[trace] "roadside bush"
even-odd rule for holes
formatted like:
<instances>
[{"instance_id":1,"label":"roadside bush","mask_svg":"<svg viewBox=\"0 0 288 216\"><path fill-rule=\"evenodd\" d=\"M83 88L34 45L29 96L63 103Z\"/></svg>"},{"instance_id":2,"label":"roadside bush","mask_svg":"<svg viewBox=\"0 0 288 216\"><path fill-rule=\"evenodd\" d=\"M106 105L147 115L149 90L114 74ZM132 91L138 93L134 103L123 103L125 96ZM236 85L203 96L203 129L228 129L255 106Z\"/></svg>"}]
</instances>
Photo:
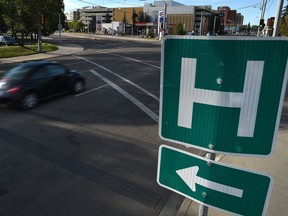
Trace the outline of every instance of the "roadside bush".
<instances>
[{"instance_id":1,"label":"roadside bush","mask_svg":"<svg viewBox=\"0 0 288 216\"><path fill-rule=\"evenodd\" d=\"M150 38L154 38L154 33L153 29L149 29L148 32L147 37Z\"/></svg>"}]
</instances>

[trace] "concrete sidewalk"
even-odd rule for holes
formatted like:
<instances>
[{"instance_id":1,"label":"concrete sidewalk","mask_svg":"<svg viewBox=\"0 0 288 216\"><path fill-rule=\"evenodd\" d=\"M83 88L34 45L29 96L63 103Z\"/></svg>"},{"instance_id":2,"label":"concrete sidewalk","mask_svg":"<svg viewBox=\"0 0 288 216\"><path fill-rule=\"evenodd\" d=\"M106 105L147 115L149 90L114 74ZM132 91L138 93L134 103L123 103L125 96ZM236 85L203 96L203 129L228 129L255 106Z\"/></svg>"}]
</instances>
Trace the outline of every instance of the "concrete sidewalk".
<instances>
[{"instance_id":1,"label":"concrete sidewalk","mask_svg":"<svg viewBox=\"0 0 288 216\"><path fill-rule=\"evenodd\" d=\"M51 52L35 54L31 55L23 56L8 58L0 58L0 62L3 63L15 63L29 61L35 60L39 60L53 58L59 56L70 55L78 53L83 51L84 49L82 46L71 44L62 43L61 45L58 45L58 50Z\"/></svg>"},{"instance_id":2,"label":"concrete sidewalk","mask_svg":"<svg viewBox=\"0 0 288 216\"><path fill-rule=\"evenodd\" d=\"M283 216L288 214L288 148L288 130L278 132L278 137L276 146L275 151L272 157L265 158L230 156L224 156L220 161L223 163L234 165L239 167L262 172L271 176L274 182L272 186L272 192L270 198L267 213L264 215L269 216ZM197 203L185 198L176 216L198 216L198 212L199 206ZM221 216L232 215L214 208L208 208L208 216Z\"/></svg>"}]
</instances>

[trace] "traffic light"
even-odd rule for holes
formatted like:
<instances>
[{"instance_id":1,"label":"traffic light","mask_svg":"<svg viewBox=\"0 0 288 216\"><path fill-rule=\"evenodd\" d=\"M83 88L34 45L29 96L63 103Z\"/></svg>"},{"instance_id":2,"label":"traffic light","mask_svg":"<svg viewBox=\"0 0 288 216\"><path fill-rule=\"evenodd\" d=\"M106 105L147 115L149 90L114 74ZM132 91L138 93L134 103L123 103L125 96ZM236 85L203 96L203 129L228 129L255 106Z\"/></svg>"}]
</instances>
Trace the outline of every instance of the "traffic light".
<instances>
[{"instance_id":1,"label":"traffic light","mask_svg":"<svg viewBox=\"0 0 288 216\"><path fill-rule=\"evenodd\" d=\"M219 17L223 17L224 15L224 13L219 13Z\"/></svg>"},{"instance_id":2,"label":"traffic light","mask_svg":"<svg viewBox=\"0 0 288 216\"><path fill-rule=\"evenodd\" d=\"M264 19L260 19L259 27L264 28L265 26Z\"/></svg>"}]
</instances>

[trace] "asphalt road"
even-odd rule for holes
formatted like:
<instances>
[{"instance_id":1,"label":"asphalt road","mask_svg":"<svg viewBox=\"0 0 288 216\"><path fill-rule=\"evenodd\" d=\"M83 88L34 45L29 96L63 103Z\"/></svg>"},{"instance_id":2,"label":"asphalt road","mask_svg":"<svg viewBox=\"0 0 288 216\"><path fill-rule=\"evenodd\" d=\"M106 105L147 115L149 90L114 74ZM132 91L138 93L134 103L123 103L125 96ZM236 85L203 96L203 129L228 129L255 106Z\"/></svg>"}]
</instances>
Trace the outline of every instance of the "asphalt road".
<instances>
[{"instance_id":1,"label":"asphalt road","mask_svg":"<svg viewBox=\"0 0 288 216\"><path fill-rule=\"evenodd\" d=\"M156 181L158 152L159 146L164 143L158 136L159 92L160 77L161 43L157 41L136 41L105 38L99 38L94 36L82 37L66 37L62 34L62 42L79 44L84 47L84 51L78 54L50 59L82 72L88 81L84 92L78 95L65 95L42 103L33 110L21 112L0 107L0 216L40 216L107 215L144 216L163 215L163 210L172 203L168 201L173 193L159 186ZM280 131L288 128L287 112L288 93L286 89L286 93L280 126ZM0 64L0 73L10 68L16 64ZM174 211L168 211L167 216L173 215ZM203 154L199 151L193 152L197 154ZM173 207L179 203L172 202Z\"/></svg>"},{"instance_id":2,"label":"asphalt road","mask_svg":"<svg viewBox=\"0 0 288 216\"><path fill-rule=\"evenodd\" d=\"M159 215L169 199L172 193L158 185L156 181L158 152L159 145L163 143L158 135L158 122L161 45L158 41L144 42L146 41L112 40L108 38L66 38L62 36L62 42L76 43L83 46L85 50L79 54L51 59L83 73L87 80L87 84L84 92L78 95L66 95L42 103L33 110L21 112L0 107L0 168L1 172L0 183L0 216L59 215L63 216L84 215L121 215L130 216L141 215L146 216ZM15 64L1 64L0 72L3 72Z\"/></svg>"}]
</instances>

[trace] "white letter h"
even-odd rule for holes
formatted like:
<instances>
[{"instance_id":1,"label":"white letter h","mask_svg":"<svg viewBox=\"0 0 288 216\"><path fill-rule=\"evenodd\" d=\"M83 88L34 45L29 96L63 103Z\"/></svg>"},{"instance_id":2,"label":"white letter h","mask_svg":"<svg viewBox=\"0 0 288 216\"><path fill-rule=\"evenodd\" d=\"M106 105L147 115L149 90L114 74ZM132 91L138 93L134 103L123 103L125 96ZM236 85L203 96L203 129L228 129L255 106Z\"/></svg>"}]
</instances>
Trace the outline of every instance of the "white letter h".
<instances>
[{"instance_id":1,"label":"white letter h","mask_svg":"<svg viewBox=\"0 0 288 216\"><path fill-rule=\"evenodd\" d=\"M181 67L180 96L179 94L178 124L178 126L192 129L193 103L198 103L216 106L236 108L241 108L240 113L237 136L242 137L253 137L254 133L259 98L262 78L264 67L264 61L247 61L245 77L244 88L242 93L232 92L225 92L217 91L195 88L196 68L197 59L193 58L182 58Z\"/></svg>"}]
</instances>

